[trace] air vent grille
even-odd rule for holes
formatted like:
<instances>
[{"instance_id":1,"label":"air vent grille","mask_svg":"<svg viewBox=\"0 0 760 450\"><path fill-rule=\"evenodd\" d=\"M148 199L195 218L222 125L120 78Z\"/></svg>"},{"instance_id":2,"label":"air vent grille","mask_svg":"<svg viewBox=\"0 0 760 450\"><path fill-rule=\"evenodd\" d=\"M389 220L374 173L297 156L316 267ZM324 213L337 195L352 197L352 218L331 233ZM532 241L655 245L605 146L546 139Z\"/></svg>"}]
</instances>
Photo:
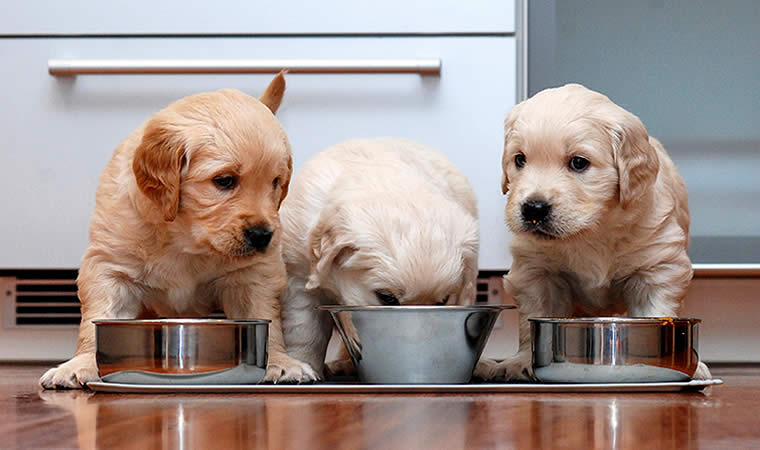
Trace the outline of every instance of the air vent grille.
<instances>
[{"instance_id":1,"label":"air vent grille","mask_svg":"<svg viewBox=\"0 0 760 450\"><path fill-rule=\"evenodd\" d=\"M9 274L0 272L0 297L3 301L2 310L3 323L4 327L78 326L81 318L80 303L77 296L76 270L46 270L44 271L20 271L9 276ZM481 272L477 282L476 304L500 304L505 301L501 281L502 272ZM223 311L216 311L208 316L215 318L225 318Z\"/></svg>"},{"instance_id":2,"label":"air vent grille","mask_svg":"<svg viewBox=\"0 0 760 450\"><path fill-rule=\"evenodd\" d=\"M487 304L489 301L489 286L487 280L478 279L476 287L476 298L475 300L476 304Z\"/></svg>"},{"instance_id":3,"label":"air vent grille","mask_svg":"<svg viewBox=\"0 0 760 450\"><path fill-rule=\"evenodd\" d=\"M505 294L503 286L503 277L506 272L500 271L481 271L477 280L476 289L476 295L475 304L495 304L495 305L511 303Z\"/></svg>"},{"instance_id":4,"label":"air vent grille","mask_svg":"<svg viewBox=\"0 0 760 450\"><path fill-rule=\"evenodd\" d=\"M47 270L43 271L22 271L16 276L0 276L0 297L3 301L2 310L3 326L7 328L24 327L74 327L79 325L81 320L81 305L77 296L76 271L70 270L57 271ZM225 314L220 310L209 314L209 318L224 318Z\"/></svg>"},{"instance_id":5,"label":"air vent grille","mask_svg":"<svg viewBox=\"0 0 760 450\"><path fill-rule=\"evenodd\" d=\"M76 283L74 277L65 277L60 279L34 279L4 278L0 279L6 299L4 313L5 325L11 327L36 326L78 326L80 321L80 305L77 295Z\"/></svg>"}]
</instances>

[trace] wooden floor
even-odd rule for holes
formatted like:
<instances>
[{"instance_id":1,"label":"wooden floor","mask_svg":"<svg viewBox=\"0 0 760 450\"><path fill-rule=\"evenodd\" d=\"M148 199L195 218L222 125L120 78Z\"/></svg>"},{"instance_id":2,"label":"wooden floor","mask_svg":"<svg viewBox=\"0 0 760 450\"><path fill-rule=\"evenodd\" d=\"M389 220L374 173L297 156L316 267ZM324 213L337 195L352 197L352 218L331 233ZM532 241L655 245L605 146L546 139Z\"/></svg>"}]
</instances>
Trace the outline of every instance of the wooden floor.
<instances>
[{"instance_id":1,"label":"wooden floor","mask_svg":"<svg viewBox=\"0 0 760 450\"><path fill-rule=\"evenodd\" d=\"M760 369L726 369L716 372L726 383L702 393L644 394L535 394L421 395L139 395L96 394L82 391L41 391L36 384L44 366L0 366L0 448L177 448L222 449L240 447L311 449L402 448L424 449L493 448L718 448L739 449L760 448Z\"/></svg>"}]
</instances>

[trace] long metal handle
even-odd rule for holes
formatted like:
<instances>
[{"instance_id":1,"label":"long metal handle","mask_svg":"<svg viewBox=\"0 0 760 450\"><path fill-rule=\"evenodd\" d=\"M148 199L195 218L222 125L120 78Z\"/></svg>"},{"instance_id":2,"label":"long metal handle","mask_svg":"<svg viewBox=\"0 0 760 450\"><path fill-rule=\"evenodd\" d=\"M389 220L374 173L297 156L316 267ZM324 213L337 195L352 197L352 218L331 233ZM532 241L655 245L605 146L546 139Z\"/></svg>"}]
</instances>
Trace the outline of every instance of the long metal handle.
<instances>
[{"instance_id":1,"label":"long metal handle","mask_svg":"<svg viewBox=\"0 0 760 450\"><path fill-rule=\"evenodd\" d=\"M242 74L275 73L285 70L292 73L333 74L374 74L407 73L425 75L440 75L442 61L438 58L423 58L419 59L246 59L154 59L48 59L48 72L54 76L71 76L89 74L109 75L114 74Z\"/></svg>"},{"instance_id":2,"label":"long metal handle","mask_svg":"<svg viewBox=\"0 0 760 450\"><path fill-rule=\"evenodd\" d=\"M760 264L707 264L697 263L692 265L695 277L727 277L731 278L756 277L760 277Z\"/></svg>"}]
</instances>

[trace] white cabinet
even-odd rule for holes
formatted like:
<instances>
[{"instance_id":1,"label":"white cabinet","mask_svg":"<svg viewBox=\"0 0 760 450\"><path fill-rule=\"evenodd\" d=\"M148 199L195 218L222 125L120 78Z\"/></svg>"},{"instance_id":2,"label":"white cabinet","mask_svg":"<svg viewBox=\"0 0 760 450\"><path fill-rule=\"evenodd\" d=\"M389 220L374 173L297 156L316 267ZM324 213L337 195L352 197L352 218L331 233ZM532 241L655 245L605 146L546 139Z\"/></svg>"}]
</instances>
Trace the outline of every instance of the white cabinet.
<instances>
[{"instance_id":1,"label":"white cabinet","mask_svg":"<svg viewBox=\"0 0 760 450\"><path fill-rule=\"evenodd\" d=\"M503 117L515 102L516 83L515 2L511 0L364 1L346 0L303 1L207 0L126 0L60 2L53 0L32 0L6 3L0 16L0 93L0 276L68 276L69 271L27 271L23 269L77 269L88 241L87 230L99 177L117 144L159 109L180 97L199 92L231 87L256 95L264 89L273 75L82 75L74 77L52 77L48 72L49 59L178 60L344 59L349 61L372 59L441 59L441 75L391 74L289 74L285 99L278 114L292 141L296 171L318 151L348 138L387 136L412 138L442 150L468 175L478 195L481 218L481 268L503 269L509 266L508 235L502 219L504 200L499 191ZM0 329L0 360L67 358L73 352L76 328L50 324ZM0 315L11 314L16 306L6 300Z\"/></svg>"},{"instance_id":2,"label":"white cabinet","mask_svg":"<svg viewBox=\"0 0 760 450\"><path fill-rule=\"evenodd\" d=\"M28 0L6 3L0 16L0 34L9 35L207 35L232 35L295 34L299 35L456 33L509 33L515 31L514 0L447 0L425 1L393 0L371 1L349 0L322 0L318 1L296 0L165 0L159 1L137 0L80 0L65 2L57 0Z\"/></svg>"},{"instance_id":3,"label":"white cabinet","mask_svg":"<svg viewBox=\"0 0 760 450\"><path fill-rule=\"evenodd\" d=\"M388 136L411 138L440 149L467 174L477 193L481 218L481 269L502 269L509 266L508 234L502 218L504 201L500 189L503 117L515 102L515 39L507 36L459 37L319 37L115 38L24 38L0 39L0 55L7 69L0 72L0 84L3 88L3 107L0 111L0 235L0 268L76 268L87 244L87 228L98 179L116 145L155 112L177 98L197 92L232 87L257 96L273 75L83 75L75 77L53 77L47 73L47 60L58 58L160 59L171 58L196 59L321 58L361 59L372 58L441 58L441 76L423 76L412 74L292 74L287 77L288 89L279 114L293 145L296 170L318 151L348 138Z\"/></svg>"}]
</instances>

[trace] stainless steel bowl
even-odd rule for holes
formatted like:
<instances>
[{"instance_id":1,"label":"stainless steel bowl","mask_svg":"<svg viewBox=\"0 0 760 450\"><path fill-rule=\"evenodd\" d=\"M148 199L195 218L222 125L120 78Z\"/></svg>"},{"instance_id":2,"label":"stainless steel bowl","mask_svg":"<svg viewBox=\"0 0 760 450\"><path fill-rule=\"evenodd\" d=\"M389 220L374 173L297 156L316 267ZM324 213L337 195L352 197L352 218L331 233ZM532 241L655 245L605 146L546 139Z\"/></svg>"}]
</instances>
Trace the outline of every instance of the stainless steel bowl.
<instances>
[{"instance_id":1,"label":"stainless steel bowl","mask_svg":"<svg viewBox=\"0 0 760 450\"><path fill-rule=\"evenodd\" d=\"M668 382L687 381L694 375L699 361L698 348L698 337L700 320L675 318L531 318L533 365L535 375L540 381L554 383Z\"/></svg>"},{"instance_id":2,"label":"stainless steel bowl","mask_svg":"<svg viewBox=\"0 0 760 450\"><path fill-rule=\"evenodd\" d=\"M141 383L252 383L263 379L267 362L268 320L167 319L153 320L95 320L97 353L96 357L99 373L103 381Z\"/></svg>"},{"instance_id":3,"label":"stainless steel bowl","mask_svg":"<svg viewBox=\"0 0 760 450\"><path fill-rule=\"evenodd\" d=\"M500 312L515 306L319 306L320 310L329 311L363 382L381 384L443 384L466 383L470 381L473 371Z\"/></svg>"}]
</instances>

